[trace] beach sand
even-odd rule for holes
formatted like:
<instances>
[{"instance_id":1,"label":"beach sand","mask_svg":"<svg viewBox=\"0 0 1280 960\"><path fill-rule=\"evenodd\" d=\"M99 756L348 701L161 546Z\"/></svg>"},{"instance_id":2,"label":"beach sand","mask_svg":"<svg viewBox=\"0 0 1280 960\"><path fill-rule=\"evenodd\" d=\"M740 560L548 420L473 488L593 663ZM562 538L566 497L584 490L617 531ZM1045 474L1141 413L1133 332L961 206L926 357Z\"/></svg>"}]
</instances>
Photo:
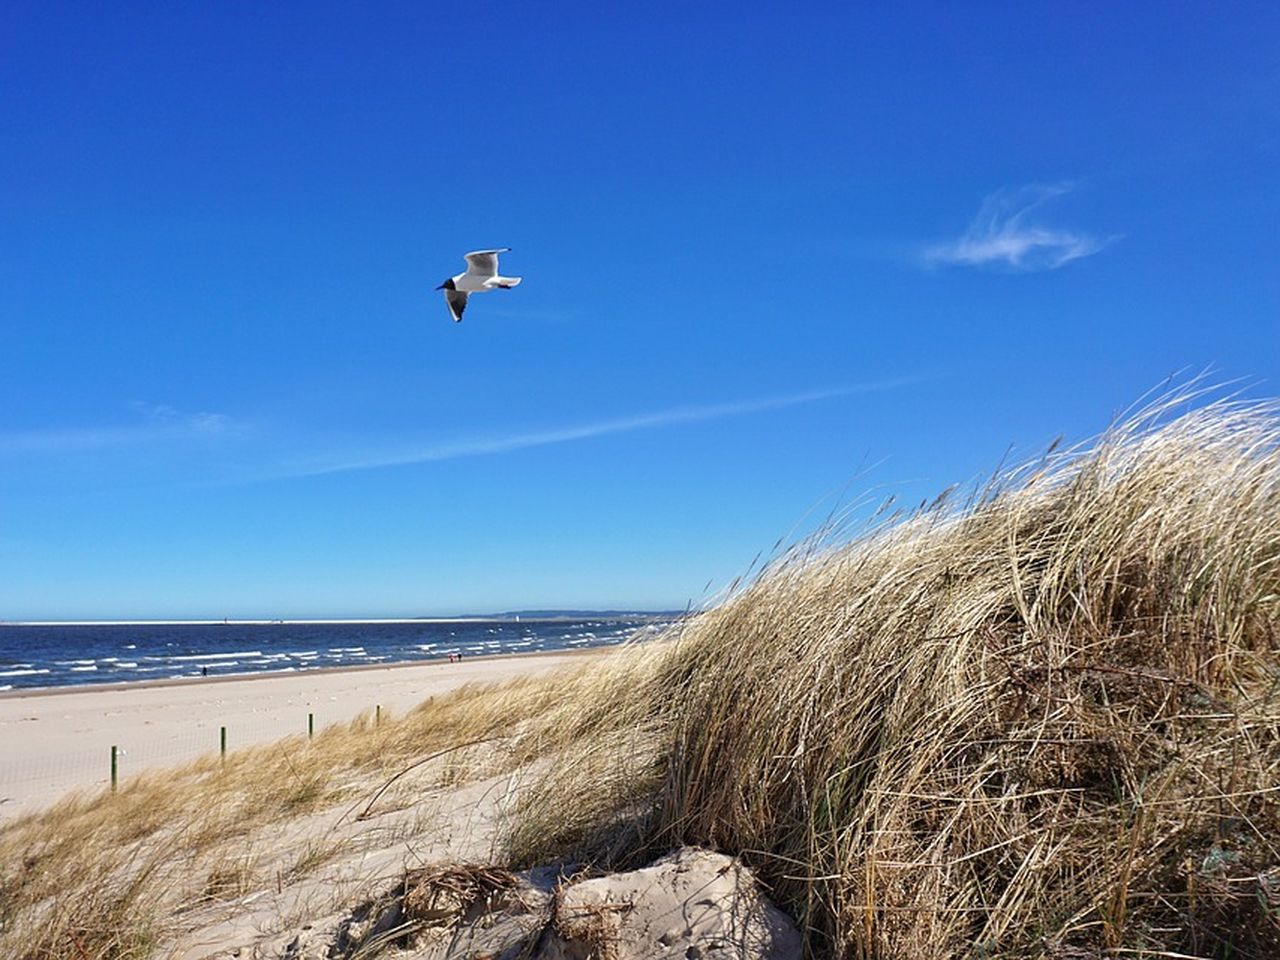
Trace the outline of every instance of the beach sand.
<instances>
[{"instance_id":1,"label":"beach sand","mask_svg":"<svg viewBox=\"0 0 1280 960\"><path fill-rule=\"evenodd\" d=\"M456 664L445 661L145 683L71 687L0 693L0 823L49 805L71 790L100 788L110 783L111 746L117 746L120 783L137 773L187 762L219 750L220 727L227 727L228 751L308 731L308 714L313 714L316 731L380 707L386 714L406 712L426 699L469 683L494 682L553 669L592 655L591 650L466 659Z\"/></svg>"}]
</instances>

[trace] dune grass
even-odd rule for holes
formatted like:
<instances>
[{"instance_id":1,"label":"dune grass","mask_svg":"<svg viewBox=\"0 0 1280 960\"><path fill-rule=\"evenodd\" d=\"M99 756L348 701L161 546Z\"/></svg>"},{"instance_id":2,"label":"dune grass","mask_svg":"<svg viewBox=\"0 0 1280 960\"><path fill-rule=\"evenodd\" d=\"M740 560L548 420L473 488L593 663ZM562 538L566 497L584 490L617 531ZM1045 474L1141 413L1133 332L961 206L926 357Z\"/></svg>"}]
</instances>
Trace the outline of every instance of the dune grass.
<instances>
[{"instance_id":1,"label":"dune grass","mask_svg":"<svg viewBox=\"0 0 1280 960\"><path fill-rule=\"evenodd\" d=\"M438 763L437 777L456 783L496 770L537 769L506 835L503 857L509 867L558 860L629 866L686 842L742 856L803 929L811 955L858 958L1171 956L1280 957L1280 418L1274 405L1211 401L1187 393L1160 401L1088 445L1004 473L961 505L944 500L908 516L888 516L852 539L832 535L801 544L724 602L683 623L667 637L556 675L453 694L373 730L366 721L326 732L312 744L254 750L130 786L118 796L74 801L0 831L0 955L22 958L151 956L192 900L243 891L256 884L252 837L301 814L343 803L357 816L382 783L412 764L465 743L485 746ZM415 786L403 780L376 803L410 803Z\"/></svg>"},{"instance_id":2,"label":"dune grass","mask_svg":"<svg viewBox=\"0 0 1280 960\"><path fill-rule=\"evenodd\" d=\"M742 855L806 931L811 952L819 956L909 958L1134 955L1280 957L1280 423L1275 407L1218 401L1176 415L1186 396L1165 399L1081 450L1062 452L1003 475L962 507L940 503L909 518L894 518L841 546L805 544L733 598L689 623L645 682L620 693L624 717L578 738L528 801L510 850L520 863L562 856L623 864L687 842ZM649 726L659 731L657 752L620 749L638 700L647 702ZM584 821L562 816L577 805L592 811Z\"/></svg>"}]
</instances>

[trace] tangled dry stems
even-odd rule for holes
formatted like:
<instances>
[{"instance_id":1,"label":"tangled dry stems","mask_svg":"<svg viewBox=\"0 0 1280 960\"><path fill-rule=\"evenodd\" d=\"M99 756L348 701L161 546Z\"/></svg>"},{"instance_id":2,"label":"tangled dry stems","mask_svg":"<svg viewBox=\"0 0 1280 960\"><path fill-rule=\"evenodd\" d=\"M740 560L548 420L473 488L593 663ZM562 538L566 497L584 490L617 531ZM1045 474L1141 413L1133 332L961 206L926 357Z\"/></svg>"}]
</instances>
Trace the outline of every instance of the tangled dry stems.
<instances>
[{"instance_id":1,"label":"tangled dry stems","mask_svg":"<svg viewBox=\"0 0 1280 960\"><path fill-rule=\"evenodd\" d=\"M649 698L648 724L662 732L657 755L617 751L613 777L591 770L594 783L648 783L655 758L661 774L647 805L625 795L578 833L515 834L519 859L563 855L623 862L683 843L710 845L751 861L802 925L815 955L898 958L1073 956L1079 951L1164 950L1197 956L1280 957L1280 462L1280 423L1272 406L1219 402L1173 417L1174 397L1110 432L1088 450L1062 453L1007 476L960 509L940 505L828 550L805 545L736 597L691 622L654 668L653 682L634 684L622 713L634 718L633 698ZM529 823L611 792L571 778L571 765L627 728L608 721L576 742L559 780L532 798Z\"/></svg>"}]
</instances>

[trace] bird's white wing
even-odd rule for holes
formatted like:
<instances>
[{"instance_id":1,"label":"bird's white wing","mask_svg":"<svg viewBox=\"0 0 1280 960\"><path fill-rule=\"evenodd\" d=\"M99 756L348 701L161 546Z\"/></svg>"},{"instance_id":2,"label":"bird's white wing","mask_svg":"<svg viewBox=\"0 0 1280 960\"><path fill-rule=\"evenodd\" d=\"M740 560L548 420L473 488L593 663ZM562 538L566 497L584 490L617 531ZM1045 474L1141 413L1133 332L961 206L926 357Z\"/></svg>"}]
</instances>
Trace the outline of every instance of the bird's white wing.
<instances>
[{"instance_id":1,"label":"bird's white wing","mask_svg":"<svg viewBox=\"0 0 1280 960\"><path fill-rule=\"evenodd\" d=\"M447 304L455 322L461 322L463 313L466 307L468 300L468 293L464 291L450 290L445 290L445 296Z\"/></svg>"},{"instance_id":2,"label":"bird's white wing","mask_svg":"<svg viewBox=\"0 0 1280 960\"><path fill-rule=\"evenodd\" d=\"M491 277L497 275L498 265L498 253L508 252L511 248L498 248L498 249L475 251L465 254L465 258L468 264L468 273L484 277Z\"/></svg>"}]
</instances>

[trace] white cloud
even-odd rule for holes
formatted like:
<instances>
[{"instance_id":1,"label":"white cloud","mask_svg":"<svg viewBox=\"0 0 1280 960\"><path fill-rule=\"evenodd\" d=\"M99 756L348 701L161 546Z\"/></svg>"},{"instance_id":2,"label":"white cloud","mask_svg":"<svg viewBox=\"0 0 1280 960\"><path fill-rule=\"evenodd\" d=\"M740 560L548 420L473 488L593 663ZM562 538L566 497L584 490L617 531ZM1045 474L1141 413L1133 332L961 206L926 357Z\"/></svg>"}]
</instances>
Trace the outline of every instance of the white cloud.
<instances>
[{"instance_id":1,"label":"white cloud","mask_svg":"<svg viewBox=\"0 0 1280 960\"><path fill-rule=\"evenodd\" d=\"M956 240L931 246L924 251L924 261L931 265L995 266L1025 272L1056 269L1072 261L1098 252L1117 238L1113 237L1100 238L1087 234L1054 228L1030 222L1033 211L1049 201L1070 191L1070 184L1050 185L1033 185L996 191L985 198L977 215L963 235Z\"/></svg>"},{"instance_id":2,"label":"white cloud","mask_svg":"<svg viewBox=\"0 0 1280 960\"><path fill-rule=\"evenodd\" d=\"M223 414L206 412L184 413L166 405L157 405L138 402L130 405L141 417L137 422L117 425L0 432L0 455L64 454L135 446L153 443L189 440L232 434L244 429L235 420Z\"/></svg>"},{"instance_id":3,"label":"white cloud","mask_svg":"<svg viewBox=\"0 0 1280 960\"><path fill-rule=\"evenodd\" d=\"M307 476L447 460L500 453L664 426L701 422L774 410L853 394L877 392L918 382L922 377L905 377L782 396L710 405L677 407L654 412L535 431L467 439L446 443L428 444L313 462L282 471L278 476Z\"/></svg>"}]
</instances>

